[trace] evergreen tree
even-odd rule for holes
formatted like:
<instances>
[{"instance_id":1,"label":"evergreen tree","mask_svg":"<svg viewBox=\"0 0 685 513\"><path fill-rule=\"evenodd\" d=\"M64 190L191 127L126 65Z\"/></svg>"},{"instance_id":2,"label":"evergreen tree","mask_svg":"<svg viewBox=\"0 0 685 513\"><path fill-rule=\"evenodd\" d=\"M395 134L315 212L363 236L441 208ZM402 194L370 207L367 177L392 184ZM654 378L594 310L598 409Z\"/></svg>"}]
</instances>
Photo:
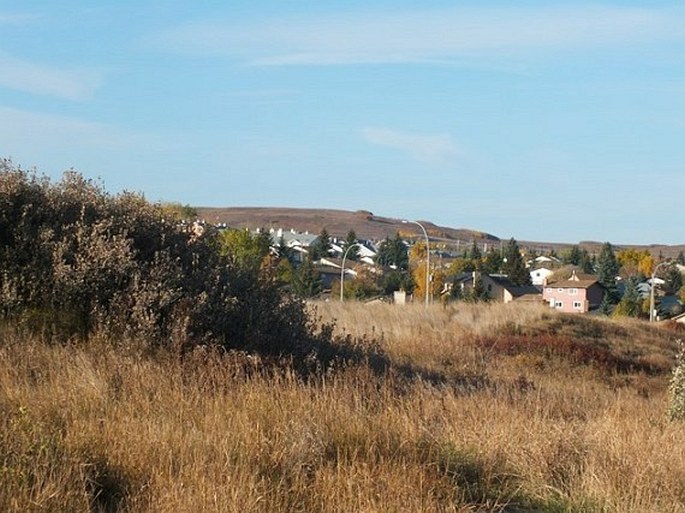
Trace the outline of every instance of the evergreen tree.
<instances>
[{"instance_id":1,"label":"evergreen tree","mask_svg":"<svg viewBox=\"0 0 685 513\"><path fill-rule=\"evenodd\" d=\"M350 229L347 234L345 241L345 245L344 250L346 250L353 245L357 243L357 237L355 231L352 229ZM358 247L354 247L353 249L349 250L349 253L347 253L347 257L349 260L356 261L359 259Z\"/></svg>"},{"instance_id":2,"label":"evergreen tree","mask_svg":"<svg viewBox=\"0 0 685 513\"><path fill-rule=\"evenodd\" d=\"M486 302L490 299L483 283L482 278L480 273L476 273L474 280L472 289L464 296L464 301L472 303Z\"/></svg>"},{"instance_id":3,"label":"evergreen tree","mask_svg":"<svg viewBox=\"0 0 685 513\"><path fill-rule=\"evenodd\" d=\"M608 317L611 313L612 309L612 303L610 300L609 294L605 293L603 296L602 300L599 307L599 312L604 315Z\"/></svg>"},{"instance_id":4,"label":"evergreen tree","mask_svg":"<svg viewBox=\"0 0 685 513\"><path fill-rule=\"evenodd\" d=\"M685 265L685 253L682 251L680 251L676 259L676 263L677 263L681 265Z\"/></svg>"},{"instance_id":5,"label":"evergreen tree","mask_svg":"<svg viewBox=\"0 0 685 513\"><path fill-rule=\"evenodd\" d=\"M581 248L580 253L580 257L578 266L580 267L583 273L588 274L594 274L594 267L593 260L586 249Z\"/></svg>"},{"instance_id":6,"label":"evergreen tree","mask_svg":"<svg viewBox=\"0 0 685 513\"><path fill-rule=\"evenodd\" d=\"M388 267L393 266L401 270L407 270L409 261L408 254L408 249L398 232L392 240L389 236L380 245L377 257L377 264Z\"/></svg>"},{"instance_id":7,"label":"evergreen tree","mask_svg":"<svg viewBox=\"0 0 685 513\"><path fill-rule=\"evenodd\" d=\"M597 262L598 282L605 287L609 295L608 300L614 304L618 301L618 293L616 283L616 278L620 270L620 266L612 246L608 241L602 245Z\"/></svg>"},{"instance_id":8,"label":"evergreen tree","mask_svg":"<svg viewBox=\"0 0 685 513\"><path fill-rule=\"evenodd\" d=\"M499 250L489 250L486 254L483 260L482 270L487 273L492 274L501 272L502 267L503 263L503 259L501 254Z\"/></svg>"},{"instance_id":9,"label":"evergreen tree","mask_svg":"<svg viewBox=\"0 0 685 513\"><path fill-rule=\"evenodd\" d=\"M569 264L579 266L581 261L582 254L580 249L577 245L573 245L570 249L566 250L563 254L562 260L564 264Z\"/></svg>"},{"instance_id":10,"label":"evergreen tree","mask_svg":"<svg viewBox=\"0 0 685 513\"><path fill-rule=\"evenodd\" d=\"M294 250L287 245L282 235L279 239L277 248L278 258L281 260L287 260L293 267L295 264L295 254Z\"/></svg>"},{"instance_id":11,"label":"evergreen tree","mask_svg":"<svg viewBox=\"0 0 685 513\"><path fill-rule=\"evenodd\" d=\"M530 274L525 265L519 247L515 239L511 237L504 250L504 255L505 261L503 265L504 272L508 277L511 282L515 285L531 285L531 279Z\"/></svg>"},{"instance_id":12,"label":"evergreen tree","mask_svg":"<svg viewBox=\"0 0 685 513\"><path fill-rule=\"evenodd\" d=\"M318 260L322 258L327 257L331 248L331 244L330 237L325 227L324 227L315 241L310 245L309 249L309 253L312 260Z\"/></svg>"},{"instance_id":13,"label":"evergreen tree","mask_svg":"<svg viewBox=\"0 0 685 513\"><path fill-rule=\"evenodd\" d=\"M641 311L642 301L637 288L636 280L633 278L629 278L626 284L626 288L623 297L615 309L614 314L618 316L637 317L640 315Z\"/></svg>"},{"instance_id":14,"label":"evergreen tree","mask_svg":"<svg viewBox=\"0 0 685 513\"><path fill-rule=\"evenodd\" d=\"M322 288L322 282L320 274L314 266L313 260L310 256L299 266L294 274L292 284L292 289L295 294L304 298L310 298L315 296L321 292Z\"/></svg>"},{"instance_id":15,"label":"evergreen tree","mask_svg":"<svg viewBox=\"0 0 685 513\"><path fill-rule=\"evenodd\" d=\"M394 291L403 290L408 294L412 294L415 288L415 284L411 275L411 274L405 271L395 269L385 272L380 281L380 287L383 294L388 295L393 293Z\"/></svg>"},{"instance_id":16,"label":"evergreen tree","mask_svg":"<svg viewBox=\"0 0 685 513\"><path fill-rule=\"evenodd\" d=\"M678 292L683 285L683 279L682 275L679 270L675 265L670 265L667 270L664 276L665 284L665 288L669 293L674 294Z\"/></svg>"}]
</instances>

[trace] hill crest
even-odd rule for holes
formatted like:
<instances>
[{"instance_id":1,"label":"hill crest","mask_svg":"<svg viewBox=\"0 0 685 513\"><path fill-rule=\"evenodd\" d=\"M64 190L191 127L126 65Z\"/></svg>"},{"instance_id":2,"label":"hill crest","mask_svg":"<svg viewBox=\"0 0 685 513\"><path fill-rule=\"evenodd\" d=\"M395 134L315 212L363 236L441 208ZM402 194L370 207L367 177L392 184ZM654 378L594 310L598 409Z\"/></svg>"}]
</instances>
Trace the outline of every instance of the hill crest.
<instances>
[{"instance_id":1,"label":"hill crest","mask_svg":"<svg viewBox=\"0 0 685 513\"><path fill-rule=\"evenodd\" d=\"M331 235L343 237L352 229L359 238L378 240L400 233L404 235L421 234L420 229L411 222L407 223L401 219L379 216L368 210L351 211L330 209L264 207L195 207L199 217L212 224L223 223L236 228L271 228L288 230L292 229L302 232L319 233L324 227ZM419 220L432 239L439 239L469 241L473 240L484 241L500 241L497 237L491 234L471 229L439 226L429 221Z\"/></svg>"}]
</instances>

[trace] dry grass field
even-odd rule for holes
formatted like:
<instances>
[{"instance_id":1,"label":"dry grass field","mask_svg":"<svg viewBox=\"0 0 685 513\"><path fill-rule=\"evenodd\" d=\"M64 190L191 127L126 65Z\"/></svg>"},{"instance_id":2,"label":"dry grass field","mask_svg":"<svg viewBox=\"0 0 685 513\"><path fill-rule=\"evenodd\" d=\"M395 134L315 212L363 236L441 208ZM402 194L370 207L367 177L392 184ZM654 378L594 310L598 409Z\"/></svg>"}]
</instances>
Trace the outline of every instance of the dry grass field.
<instances>
[{"instance_id":1,"label":"dry grass field","mask_svg":"<svg viewBox=\"0 0 685 513\"><path fill-rule=\"evenodd\" d=\"M7 327L0 328L0 511L144 512L421 512L685 512L685 425L667 421L668 384L678 333L637 322L573 317L531 307L467 305L432 307L324 303L311 306L323 321L335 320L337 333L364 337L362 343L378 343L393 365L381 373L366 365L329 369L319 376L304 378L285 367L272 368L244 355L220 355L208 350L182 356L142 349L136 341L91 340L87 343L53 344Z\"/></svg>"}]
</instances>

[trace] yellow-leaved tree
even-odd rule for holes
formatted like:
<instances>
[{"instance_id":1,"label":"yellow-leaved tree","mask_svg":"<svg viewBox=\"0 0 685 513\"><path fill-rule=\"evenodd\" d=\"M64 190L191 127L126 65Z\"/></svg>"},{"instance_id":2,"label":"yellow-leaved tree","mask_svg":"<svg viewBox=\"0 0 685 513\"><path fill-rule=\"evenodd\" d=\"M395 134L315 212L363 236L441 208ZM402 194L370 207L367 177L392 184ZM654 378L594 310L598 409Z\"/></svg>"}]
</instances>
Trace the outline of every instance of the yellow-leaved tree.
<instances>
[{"instance_id":1,"label":"yellow-leaved tree","mask_svg":"<svg viewBox=\"0 0 685 513\"><path fill-rule=\"evenodd\" d=\"M639 251L634 249L625 249L618 252L617 253L616 257L621 266L621 275L625 278L633 277L639 274L646 276L650 276L655 264L654 257L646 250Z\"/></svg>"},{"instance_id":2,"label":"yellow-leaved tree","mask_svg":"<svg viewBox=\"0 0 685 513\"><path fill-rule=\"evenodd\" d=\"M414 244L411 248L409 252L410 271L415 284L413 295L415 301L419 301L425 299L426 287L426 261L427 255L425 242L421 241ZM431 262L430 268L429 295L431 301L440 296L441 291L443 290L446 278L446 272Z\"/></svg>"}]
</instances>

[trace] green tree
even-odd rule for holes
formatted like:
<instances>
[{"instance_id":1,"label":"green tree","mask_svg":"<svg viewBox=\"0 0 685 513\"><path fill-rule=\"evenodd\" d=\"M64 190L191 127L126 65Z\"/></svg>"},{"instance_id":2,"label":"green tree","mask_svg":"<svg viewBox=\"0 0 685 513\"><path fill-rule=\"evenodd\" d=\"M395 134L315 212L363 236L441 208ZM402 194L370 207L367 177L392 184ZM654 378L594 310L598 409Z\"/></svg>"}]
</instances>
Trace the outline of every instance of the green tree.
<instances>
[{"instance_id":1,"label":"green tree","mask_svg":"<svg viewBox=\"0 0 685 513\"><path fill-rule=\"evenodd\" d=\"M499 250L489 250L486 254L483 260L482 267L483 271L489 274L493 274L500 273L502 269L503 263L503 258Z\"/></svg>"},{"instance_id":2,"label":"green tree","mask_svg":"<svg viewBox=\"0 0 685 513\"><path fill-rule=\"evenodd\" d=\"M322 282L320 274L314 264L313 259L310 257L304 260L296 270L293 277L292 286L292 291L301 298L312 298L319 294L322 290Z\"/></svg>"},{"instance_id":3,"label":"green tree","mask_svg":"<svg viewBox=\"0 0 685 513\"><path fill-rule=\"evenodd\" d=\"M581 255L582 257L581 249L576 244L570 248L562 252L562 262L565 264L570 264L575 266L579 266L581 261Z\"/></svg>"},{"instance_id":4,"label":"green tree","mask_svg":"<svg viewBox=\"0 0 685 513\"><path fill-rule=\"evenodd\" d=\"M490 300L487 291L485 287L480 273L476 273L473 284L473 287L464 295L463 300L471 303L486 302Z\"/></svg>"},{"instance_id":5,"label":"green tree","mask_svg":"<svg viewBox=\"0 0 685 513\"><path fill-rule=\"evenodd\" d=\"M236 265L240 269L256 277L265 259L269 256L270 252L271 237L268 232L262 231L252 234L248 229L228 229L221 232L219 236L219 250L221 254L229 257Z\"/></svg>"},{"instance_id":6,"label":"green tree","mask_svg":"<svg viewBox=\"0 0 685 513\"><path fill-rule=\"evenodd\" d=\"M377 281L375 274L368 267L357 266L357 275L353 278L349 279L345 279L344 286L344 297L360 300L377 296L382 292L380 285ZM339 289L340 283L337 282L337 294L339 294ZM333 292L336 292L335 286Z\"/></svg>"},{"instance_id":7,"label":"green tree","mask_svg":"<svg viewBox=\"0 0 685 513\"><path fill-rule=\"evenodd\" d=\"M610 299L609 293L605 293L599 306L599 312L603 315L608 316L611 314L612 310L612 303Z\"/></svg>"},{"instance_id":8,"label":"green tree","mask_svg":"<svg viewBox=\"0 0 685 513\"><path fill-rule=\"evenodd\" d=\"M380 245L376 260L378 264L387 267L395 267L401 270L407 270L409 265L408 248L404 241L400 236L398 232L394 238L387 237Z\"/></svg>"},{"instance_id":9,"label":"green tree","mask_svg":"<svg viewBox=\"0 0 685 513\"><path fill-rule=\"evenodd\" d=\"M457 275L464 272L471 272L476 269L474 265L472 260L464 257L458 257L453 260L449 267L448 273L451 275Z\"/></svg>"},{"instance_id":10,"label":"green tree","mask_svg":"<svg viewBox=\"0 0 685 513\"><path fill-rule=\"evenodd\" d=\"M187 204L183 205L177 202L170 202L168 203L163 203L160 205L163 215L167 215L176 221L188 221L197 219L198 215L196 209Z\"/></svg>"},{"instance_id":11,"label":"green tree","mask_svg":"<svg viewBox=\"0 0 685 513\"><path fill-rule=\"evenodd\" d=\"M288 246L283 236L279 238L278 244L276 248L277 253L280 260L287 260L293 268L295 266L296 260L295 252L292 248Z\"/></svg>"},{"instance_id":12,"label":"green tree","mask_svg":"<svg viewBox=\"0 0 685 513\"><path fill-rule=\"evenodd\" d=\"M605 287L609 295L608 300L614 304L618 301L618 293L616 283L616 279L619 273L620 265L616 257L613 247L609 242L605 242L602 246L597 261L598 282Z\"/></svg>"},{"instance_id":13,"label":"green tree","mask_svg":"<svg viewBox=\"0 0 685 513\"><path fill-rule=\"evenodd\" d=\"M683 285L683 278L681 273L676 265L669 265L665 273L663 278L665 281L664 287L668 293L673 294L677 293Z\"/></svg>"},{"instance_id":14,"label":"green tree","mask_svg":"<svg viewBox=\"0 0 685 513\"><path fill-rule=\"evenodd\" d=\"M639 317L642 309L642 299L639 294L636 281L634 278L629 278L626 283L626 288L623 296L614 311L614 315L618 316L633 317Z\"/></svg>"},{"instance_id":15,"label":"green tree","mask_svg":"<svg viewBox=\"0 0 685 513\"><path fill-rule=\"evenodd\" d=\"M344 251L351 247L355 244L357 244L357 236L354 230L350 229L346 236L345 242ZM354 261L359 261L359 253L358 246L353 247L347 254L347 259Z\"/></svg>"},{"instance_id":16,"label":"green tree","mask_svg":"<svg viewBox=\"0 0 685 513\"><path fill-rule=\"evenodd\" d=\"M389 295L398 290L403 290L409 294L413 294L415 284L411 275L409 272L398 269L389 269L384 272L380 280L380 287L382 294Z\"/></svg>"},{"instance_id":17,"label":"green tree","mask_svg":"<svg viewBox=\"0 0 685 513\"><path fill-rule=\"evenodd\" d=\"M309 247L309 254L312 260L318 260L322 258L327 257L331 248L331 243L330 236L325 227L324 227L316 239Z\"/></svg>"},{"instance_id":18,"label":"green tree","mask_svg":"<svg viewBox=\"0 0 685 513\"><path fill-rule=\"evenodd\" d=\"M592 274L595 272L594 267L594 262L591 256L585 248L580 248L580 259L578 265L583 273L588 274Z\"/></svg>"},{"instance_id":19,"label":"green tree","mask_svg":"<svg viewBox=\"0 0 685 513\"><path fill-rule=\"evenodd\" d=\"M531 279L530 274L525 265L521 252L515 239L511 238L504 249L504 259L503 268L504 272L512 283L515 285L531 285Z\"/></svg>"}]
</instances>

